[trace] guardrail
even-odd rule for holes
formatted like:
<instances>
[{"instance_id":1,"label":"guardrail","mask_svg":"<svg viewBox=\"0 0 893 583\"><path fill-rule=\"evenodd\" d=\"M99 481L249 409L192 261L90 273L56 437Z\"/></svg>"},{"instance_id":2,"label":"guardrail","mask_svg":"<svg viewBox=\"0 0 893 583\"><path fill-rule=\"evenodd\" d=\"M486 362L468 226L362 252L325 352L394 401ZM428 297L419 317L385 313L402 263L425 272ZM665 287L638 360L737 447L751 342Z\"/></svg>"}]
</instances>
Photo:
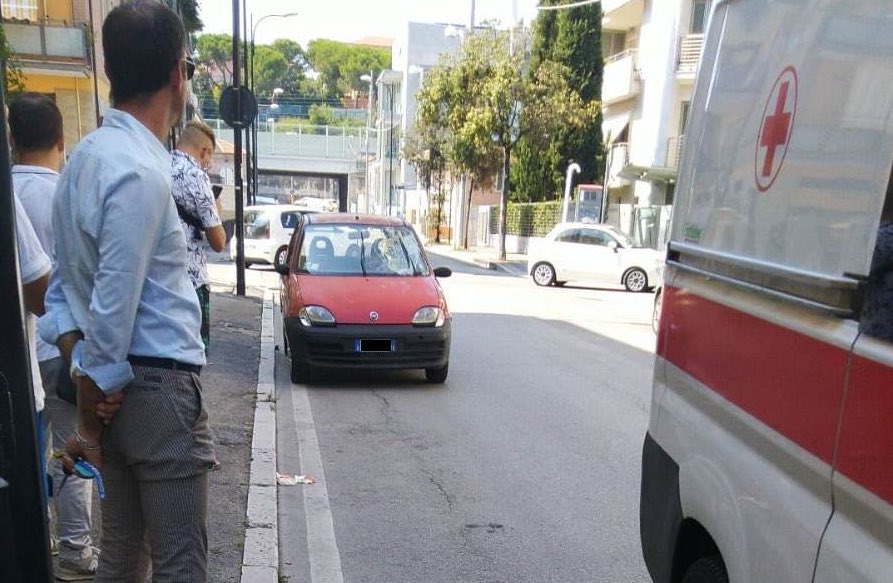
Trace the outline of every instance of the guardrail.
<instances>
[{"instance_id":1,"label":"guardrail","mask_svg":"<svg viewBox=\"0 0 893 583\"><path fill-rule=\"evenodd\" d=\"M87 47L85 29L81 26L71 26L47 24L39 24L4 22L3 28L10 46L16 57L21 59L46 58L81 60L87 61L89 54Z\"/></svg>"},{"instance_id":2,"label":"guardrail","mask_svg":"<svg viewBox=\"0 0 893 583\"><path fill-rule=\"evenodd\" d=\"M292 125L266 121L257 123L258 156L278 156L314 158L355 159L377 152L377 130L362 127L340 126ZM218 137L227 141L233 142L233 131L222 120L212 119L204 121L213 128Z\"/></svg>"},{"instance_id":3,"label":"guardrail","mask_svg":"<svg viewBox=\"0 0 893 583\"><path fill-rule=\"evenodd\" d=\"M682 155L685 139L685 135L678 136L669 138L667 144L666 160L665 167L678 168Z\"/></svg>"}]
</instances>

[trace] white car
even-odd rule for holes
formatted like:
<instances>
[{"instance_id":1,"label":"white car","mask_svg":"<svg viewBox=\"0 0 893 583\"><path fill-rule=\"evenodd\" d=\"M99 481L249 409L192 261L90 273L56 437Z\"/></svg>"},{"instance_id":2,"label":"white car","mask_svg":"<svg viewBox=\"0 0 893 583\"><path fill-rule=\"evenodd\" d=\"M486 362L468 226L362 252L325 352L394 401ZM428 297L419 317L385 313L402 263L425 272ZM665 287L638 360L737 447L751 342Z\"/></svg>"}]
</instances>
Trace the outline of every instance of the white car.
<instances>
[{"instance_id":1,"label":"white car","mask_svg":"<svg viewBox=\"0 0 893 583\"><path fill-rule=\"evenodd\" d=\"M267 264L275 266L284 266L286 262L288 246L293 230L298 223L301 215L315 211L303 206L289 205L259 205L246 207L244 211L245 238L244 242L245 266L249 267L253 264ZM237 236L230 239L230 260L236 260Z\"/></svg>"},{"instance_id":2,"label":"white car","mask_svg":"<svg viewBox=\"0 0 893 583\"><path fill-rule=\"evenodd\" d=\"M589 283L623 285L628 291L639 292L647 290L658 283L658 267L662 260L661 253L653 249L636 247L624 236L609 226L586 223L562 223L553 228L551 232L543 238L531 239L528 248L528 272L539 286L562 285L568 281L576 281Z\"/></svg>"}]
</instances>

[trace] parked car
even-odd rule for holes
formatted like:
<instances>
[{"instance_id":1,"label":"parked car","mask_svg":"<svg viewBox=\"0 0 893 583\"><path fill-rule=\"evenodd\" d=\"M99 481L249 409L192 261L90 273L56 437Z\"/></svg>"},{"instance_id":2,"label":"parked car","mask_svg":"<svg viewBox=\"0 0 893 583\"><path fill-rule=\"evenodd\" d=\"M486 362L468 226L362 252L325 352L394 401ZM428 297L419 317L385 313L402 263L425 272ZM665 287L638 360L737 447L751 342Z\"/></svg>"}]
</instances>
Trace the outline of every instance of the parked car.
<instances>
[{"instance_id":1,"label":"parked car","mask_svg":"<svg viewBox=\"0 0 893 583\"><path fill-rule=\"evenodd\" d=\"M291 352L291 378L293 382L307 382L316 368L424 369L428 383L443 383L448 376L451 332L451 318L443 292L436 278L451 276L449 268L432 269L423 247L412 228L400 218L333 213L305 215L292 236L286 261L276 269L282 275L281 302L286 350Z\"/></svg>"},{"instance_id":2,"label":"parked car","mask_svg":"<svg viewBox=\"0 0 893 583\"><path fill-rule=\"evenodd\" d=\"M277 266L284 264L291 235L301 216L309 213L316 212L305 207L292 205L258 205L246 207L244 211L245 238L244 240L245 266L249 267L253 264L267 264ZM230 239L230 260L236 260L237 236Z\"/></svg>"},{"instance_id":3,"label":"parked car","mask_svg":"<svg viewBox=\"0 0 893 583\"><path fill-rule=\"evenodd\" d=\"M562 223L553 228L543 239L531 239L528 249L528 272L536 284L541 286L562 285L568 281L577 281L590 283L623 285L628 291L639 292L647 290L658 282L657 270L662 260L661 253L653 249L637 247L619 232L608 226L585 223Z\"/></svg>"}]
</instances>

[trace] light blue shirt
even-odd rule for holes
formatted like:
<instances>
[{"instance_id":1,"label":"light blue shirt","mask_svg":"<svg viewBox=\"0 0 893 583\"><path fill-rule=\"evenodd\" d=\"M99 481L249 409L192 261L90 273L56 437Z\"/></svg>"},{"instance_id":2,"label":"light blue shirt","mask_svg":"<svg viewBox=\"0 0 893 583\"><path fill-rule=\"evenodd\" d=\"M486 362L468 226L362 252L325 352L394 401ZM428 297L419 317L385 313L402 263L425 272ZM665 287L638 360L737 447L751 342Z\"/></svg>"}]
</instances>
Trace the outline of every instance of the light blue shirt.
<instances>
[{"instance_id":1,"label":"light blue shirt","mask_svg":"<svg viewBox=\"0 0 893 583\"><path fill-rule=\"evenodd\" d=\"M53 230L57 233L55 265L46 298L46 314L37 322L43 339L54 344L63 333L80 330L85 338L74 347L72 362L107 394L121 390L134 379L127 355L168 358L202 367L205 363L204 347L199 334L201 317L197 296L186 271L186 241L171 194L171 156L155 136L139 121L123 111L112 109L105 115L102 127L88 135L74 151L60 177L53 208Z\"/></svg>"}]
</instances>

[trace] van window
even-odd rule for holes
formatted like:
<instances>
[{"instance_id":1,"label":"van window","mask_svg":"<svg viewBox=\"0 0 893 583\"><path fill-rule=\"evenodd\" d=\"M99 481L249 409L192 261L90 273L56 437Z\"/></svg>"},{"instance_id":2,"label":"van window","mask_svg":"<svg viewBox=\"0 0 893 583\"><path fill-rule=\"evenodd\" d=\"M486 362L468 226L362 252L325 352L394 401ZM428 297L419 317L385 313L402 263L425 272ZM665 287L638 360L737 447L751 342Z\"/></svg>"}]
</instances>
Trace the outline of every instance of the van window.
<instances>
[{"instance_id":1,"label":"van window","mask_svg":"<svg viewBox=\"0 0 893 583\"><path fill-rule=\"evenodd\" d=\"M866 290L865 300L861 317L860 330L864 333L893 343L893 170L891 175L879 224Z\"/></svg>"}]
</instances>

